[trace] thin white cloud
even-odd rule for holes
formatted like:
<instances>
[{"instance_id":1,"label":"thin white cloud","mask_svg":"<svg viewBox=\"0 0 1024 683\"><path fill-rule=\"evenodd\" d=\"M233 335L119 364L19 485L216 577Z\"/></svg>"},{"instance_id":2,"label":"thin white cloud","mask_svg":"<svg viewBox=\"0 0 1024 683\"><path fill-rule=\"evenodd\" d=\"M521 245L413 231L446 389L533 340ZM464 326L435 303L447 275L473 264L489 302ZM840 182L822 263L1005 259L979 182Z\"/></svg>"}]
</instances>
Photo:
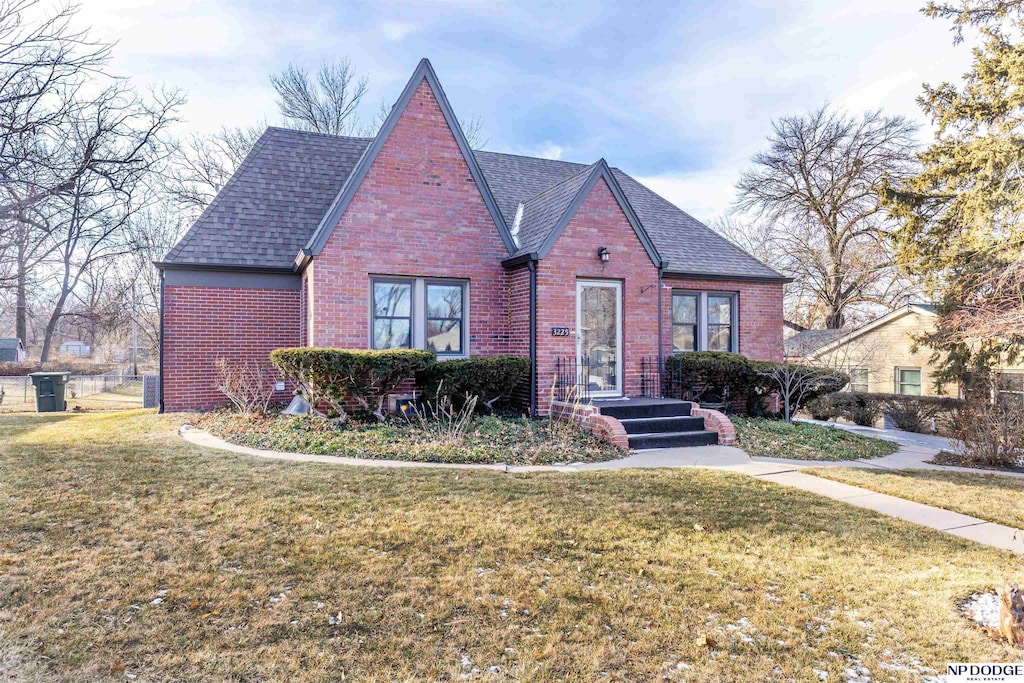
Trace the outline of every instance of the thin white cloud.
<instances>
[{"instance_id":1,"label":"thin white cloud","mask_svg":"<svg viewBox=\"0 0 1024 683\"><path fill-rule=\"evenodd\" d=\"M416 25L410 23L395 21L384 21L381 25L381 30L386 40L390 42L399 42L416 31L417 29Z\"/></svg>"},{"instance_id":2,"label":"thin white cloud","mask_svg":"<svg viewBox=\"0 0 1024 683\"><path fill-rule=\"evenodd\" d=\"M723 214L735 199L735 173L732 166L699 172L641 176L637 176L636 179L663 197L699 220L706 223Z\"/></svg>"}]
</instances>

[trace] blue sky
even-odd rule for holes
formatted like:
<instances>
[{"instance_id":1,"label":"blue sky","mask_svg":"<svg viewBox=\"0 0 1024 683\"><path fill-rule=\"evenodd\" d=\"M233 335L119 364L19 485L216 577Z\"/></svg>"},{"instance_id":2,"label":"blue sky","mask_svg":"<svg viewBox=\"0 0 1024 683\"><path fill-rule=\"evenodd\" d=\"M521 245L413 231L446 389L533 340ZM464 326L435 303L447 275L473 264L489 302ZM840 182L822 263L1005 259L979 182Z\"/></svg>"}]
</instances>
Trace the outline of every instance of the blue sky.
<instances>
[{"instance_id":1,"label":"blue sky","mask_svg":"<svg viewBox=\"0 0 1024 683\"><path fill-rule=\"evenodd\" d=\"M733 185L753 153L763 146L772 117L801 112L827 102L855 113L875 107L921 119L915 100L923 83L955 79L969 66L969 46L953 46L946 24L921 16L917 0L874 0L815 2L586 2L514 3L492 0L231 3L214 0L85 0L81 17L100 38L118 41L113 70L143 84L167 84L188 92L183 129L207 132L222 126L276 120L274 98L266 75L293 62L313 69L323 60L346 57L371 80L364 113L369 117L381 102L392 103L421 56L430 58L458 115L481 118L487 148L590 163L601 157L639 178L700 219L709 220L729 209Z\"/></svg>"}]
</instances>

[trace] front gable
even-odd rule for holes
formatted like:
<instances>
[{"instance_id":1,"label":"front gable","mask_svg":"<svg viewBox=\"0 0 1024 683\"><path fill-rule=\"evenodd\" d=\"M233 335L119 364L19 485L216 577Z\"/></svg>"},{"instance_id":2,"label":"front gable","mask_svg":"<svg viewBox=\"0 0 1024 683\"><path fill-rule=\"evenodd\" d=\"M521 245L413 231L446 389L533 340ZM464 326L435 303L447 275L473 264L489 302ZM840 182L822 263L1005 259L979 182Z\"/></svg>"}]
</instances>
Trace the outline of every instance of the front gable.
<instances>
[{"instance_id":1,"label":"front gable","mask_svg":"<svg viewBox=\"0 0 1024 683\"><path fill-rule=\"evenodd\" d=\"M538 260L547 257L570 225L580 223L581 211L584 218L579 228L593 233L592 238L598 241L612 236L604 234L610 225L626 226L632 233L632 239L624 235L617 238L638 248L644 250L651 263L660 268L662 260L623 194L603 158L594 166L589 178L582 186L537 253ZM597 210L602 219L588 227L588 219Z\"/></svg>"},{"instance_id":2,"label":"front gable","mask_svg":"<svg viewBox=\"0 0 1024 683\"><path fill-rule=\"evenodd\" d=\"M372 192L393 180L390 171L395 174L416 175L416 181L423 185L440 187L443 181L441 177L441 164L453 162L461 166L462 181L473 184L479 199L489 214L494 228L509 254L515 250L514 243L459 124L428 60L422 59L377 135L367 148L308 242L296 258L296 267L302 268L314 257L320 254L374 167L379 166L378 158L387 148L391 163L400 162L384 173L376 172L376 187L372 186L367 191Z\"/></svg>"}]
</instances>

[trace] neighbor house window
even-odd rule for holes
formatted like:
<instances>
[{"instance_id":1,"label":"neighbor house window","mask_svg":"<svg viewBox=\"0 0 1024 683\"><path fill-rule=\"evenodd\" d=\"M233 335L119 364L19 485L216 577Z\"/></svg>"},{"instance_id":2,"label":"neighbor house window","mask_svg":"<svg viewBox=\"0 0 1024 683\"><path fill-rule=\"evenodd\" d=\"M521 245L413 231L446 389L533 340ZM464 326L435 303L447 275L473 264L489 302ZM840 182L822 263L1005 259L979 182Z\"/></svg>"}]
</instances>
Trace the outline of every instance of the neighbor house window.
<instances>
[{"instance_id":1,"label":"neighbor house window","mask_svg":"<svg viewBox=\"0 0 1024 683\"><path fill-rule=\"evenodd\" d=\"M850 390L854 392L869 392L869 372L867 368L850 368Z\"/></svg>"},{"instance_id":2,"label":"neighbor house window","mask_svg":"<svg viewBox=\"0 0 1024 683\"><path fill-rule=\"evenodd\" d=\"M1024 372L1004 372L998 373L997 383L998 398L1024 402Z\"/></svg>"},{"instance_id":3,"label":"neighbor house window","mask_svg":"<svg viewBox=\"0 0 1024 683\"><path fill-rule=\"evenodd\" d=\"M371 279L372 302L371 347L375 349L412 348L431 350L442 356L467 356L467 301L468 283L461 281L414 278L392 278L382 277Z\"/></svg>"},{"instance_id":4,"label":"neighbor house window","mask_svg":"<svg viewBox=\"0 0 1024 683\"><path fill-rule=\"evenodd\" d=\"M896 394L920 396L921 394L921 368L896 368Z\"/></svg>"},{"instance_id":5,"label":"neighbor house window","mask_svg":"<svg viewBox=\"0 0 1024 683\"><path fill-rule=\"evenodd\" d=\"M678 290L673 292L672 303L672 341L674 353L703 350L738 352L738 339L736 333L738 322L737 297L736 293L700 292Z\"/></svg>"}]
</instances>

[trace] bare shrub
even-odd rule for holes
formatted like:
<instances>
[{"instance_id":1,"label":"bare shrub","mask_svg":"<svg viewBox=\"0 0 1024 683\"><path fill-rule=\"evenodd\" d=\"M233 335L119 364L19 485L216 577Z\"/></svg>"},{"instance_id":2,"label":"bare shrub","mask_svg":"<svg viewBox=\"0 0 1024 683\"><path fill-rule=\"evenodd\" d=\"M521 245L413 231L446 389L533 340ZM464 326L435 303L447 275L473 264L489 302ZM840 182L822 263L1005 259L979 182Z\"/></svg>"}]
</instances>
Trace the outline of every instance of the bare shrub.
<instances>
[{"instance_id":1,"label":"bare shrub","mask_svg":"<svg viewBox=\"0 0 1024 683\"><path fill-rule=\"evenodd\" d=\"M970 403L961 410L953 423L952 438L962 452L964 464L975 466L1007 468L1024 466L1024 403L1017 401L1003 401L992 403L979 401Z\"/></svg>"},{"instance_id":2,"label":"bare shrub","mask_svg":"<svg viewBox=\"0 0 1024 683\"><path fill-rule=\"evenodd\" d=\"M458 407L451 397L443 391L443 382L438 388L434 399L421 402L420 408L416 413L416 423L421 429L429 434L438 442L450 444L456 444L462 441L473 419L478 401L478 397L468 394L458 402Z\"/></svg>"},{"instance_id":3,"label":"bare shrub","mask_svg":"<svg viewBox=\"0 0 1024 683\"><path fill-rule=\"evenodd\" d=\"M217 383L216 388L227 397L238 411L243 414L266 413L274 390L274 379L271 375L271 370L264 364L254 361L234 361L224 358L216 360Z\"/></svg>"}]
</instances>

